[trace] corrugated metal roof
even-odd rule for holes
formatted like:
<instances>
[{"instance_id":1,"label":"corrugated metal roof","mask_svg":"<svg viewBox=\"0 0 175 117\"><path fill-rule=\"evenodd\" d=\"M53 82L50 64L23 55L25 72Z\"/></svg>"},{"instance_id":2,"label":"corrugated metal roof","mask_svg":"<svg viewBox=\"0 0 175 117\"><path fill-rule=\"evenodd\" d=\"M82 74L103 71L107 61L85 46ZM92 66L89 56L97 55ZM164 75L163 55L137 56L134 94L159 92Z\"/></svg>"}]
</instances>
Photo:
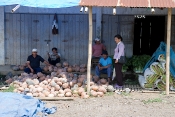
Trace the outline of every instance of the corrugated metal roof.
<instances>
[{"instance_id":1,"label":"corrugated metal roof","mask_svg":"<svg viewBox=\"0 0 175 117\"><path fill-rule=\"evenodd\" d=\"M96 6L111 7L119 6L124 7L155 7L170 8L175 8L175 0L81 0L79 5L82 6Z\"/></svg>"},{"instance_id":2,"label":"corrugated metal roof","mask_svg":"<svg viewBox=\"0 0 175 117\"><path fill-rule=\"evenodd\" d=\"M118 0L80 0L80 6L103 6L101 7L106 6L111 6L109 7L113 6L115 7L116 5L117 7Z\"/></svg>"},{"instance_id":3,"label":"corrugated metal roof","mask_svg":"<svg viewBox=\"0 0 175 117\"><path fill-rule=\"evenodd\" d=\"M117 6L130 7L148 7L149 3L148 0L120 0L119 5Z\"/></svg>"},{"instance_id":4,"label":"corrugated metal roof","mask_svg":"<svg viewBox=\"0 0 175 117\"><path fill-rule=\"evenodd\" d=\"M175 0L150 0L151 7L160 7L173 8L175 7Z\"/></svg>"}]
</instances>

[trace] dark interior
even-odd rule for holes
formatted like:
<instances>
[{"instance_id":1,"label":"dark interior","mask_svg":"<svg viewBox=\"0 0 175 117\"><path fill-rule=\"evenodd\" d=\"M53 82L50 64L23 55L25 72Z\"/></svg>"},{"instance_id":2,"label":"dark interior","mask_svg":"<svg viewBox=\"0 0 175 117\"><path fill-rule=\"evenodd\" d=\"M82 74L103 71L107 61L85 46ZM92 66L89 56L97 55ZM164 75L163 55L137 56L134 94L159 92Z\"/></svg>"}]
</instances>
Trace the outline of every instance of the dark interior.
<instances>
[{"instance_id":1,"label":"dark interior","mask_svg":"<svg viewBox=\"0 0 175 117\"><path fill-rule=\"evenodd\" d=\"M141 55L143 54L152 55L155 51L159 45L161 41L164 41L165 33L165 16L146 16L146 18L135 18L134 33L134 45L133 49L134 51L134 55Z\"/></svg>"}]
</instances>

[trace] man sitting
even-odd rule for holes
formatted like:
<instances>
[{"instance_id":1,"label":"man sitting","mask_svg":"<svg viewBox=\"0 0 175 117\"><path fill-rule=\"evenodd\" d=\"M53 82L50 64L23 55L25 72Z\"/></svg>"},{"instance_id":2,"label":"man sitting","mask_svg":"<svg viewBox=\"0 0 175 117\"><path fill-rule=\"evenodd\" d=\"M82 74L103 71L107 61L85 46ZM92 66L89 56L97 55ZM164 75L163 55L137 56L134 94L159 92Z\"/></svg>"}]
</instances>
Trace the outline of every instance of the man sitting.
<instances>
[{"instance_id":1,"label":"man sitting","mask_svg":"<svg viewBox=\"0 0 175 117\"><path fill-rule=\"evenodd\" d=\"M37 49L33 49L32 51L32 55L28 56L27 63L28 68L24 69L24 72L29 73L33 72L31 73L37 73L42 71L42 69L40 67L40 62L43 62L47 65L51 65L46 61L41 57L42 56L37 55Z\"/></svg>"},{"instance_id":2,"label":"man sitting","mask_svg":"<svg viewBox=\"0 0 175 117\"><path fill-rule=\"evenodd\" d=\"M102 56L100 59L98 64L95 69L95 74L99 77L100 77L100 73L107 74L108 76L108 82L112 81L109 79L111 79L112 71L112 60L109 56L108 58L108 54L107 51L103 51Z\"/></svg>"}]
</instances>

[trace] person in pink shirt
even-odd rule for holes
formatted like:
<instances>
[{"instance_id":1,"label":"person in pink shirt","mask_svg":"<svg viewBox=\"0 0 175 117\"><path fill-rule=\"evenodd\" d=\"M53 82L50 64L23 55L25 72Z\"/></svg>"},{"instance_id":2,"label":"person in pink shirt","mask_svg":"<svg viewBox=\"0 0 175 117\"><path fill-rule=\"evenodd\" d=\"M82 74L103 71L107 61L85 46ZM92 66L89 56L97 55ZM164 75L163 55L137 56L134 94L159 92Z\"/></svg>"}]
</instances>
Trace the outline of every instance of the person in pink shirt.
<instances>
[{"instance_id":1,"label":"person in pink shirt","mask_svg":"<svg viewBox=\"0 0 175 117\"><path fill-rule=\"evenodd\" d=\"M95 41L95 43L92 48L92 57L95 58L100 58L103 51L104 50L106 50L105 46L100 42L100 39L96 38Z\"/></svg>"}]
</instances>

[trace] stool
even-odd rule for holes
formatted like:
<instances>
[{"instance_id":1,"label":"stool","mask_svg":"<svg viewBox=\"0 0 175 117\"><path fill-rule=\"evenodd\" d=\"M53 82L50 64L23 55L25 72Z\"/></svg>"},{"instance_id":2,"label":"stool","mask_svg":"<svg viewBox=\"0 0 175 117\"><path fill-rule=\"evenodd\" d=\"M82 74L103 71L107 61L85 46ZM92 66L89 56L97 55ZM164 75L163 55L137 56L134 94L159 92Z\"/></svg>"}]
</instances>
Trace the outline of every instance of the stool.
<instances>
[{"instance_id":1,"label":"stool","mask_svg":"<svg viewBox=\"0 0 175 117\"><path fill-rule=\"evenodd\" d=\"M92 68L94 68L98 65L99 61L100 58L92 58L91 62Z\"/></svg>"}]
</instances>

